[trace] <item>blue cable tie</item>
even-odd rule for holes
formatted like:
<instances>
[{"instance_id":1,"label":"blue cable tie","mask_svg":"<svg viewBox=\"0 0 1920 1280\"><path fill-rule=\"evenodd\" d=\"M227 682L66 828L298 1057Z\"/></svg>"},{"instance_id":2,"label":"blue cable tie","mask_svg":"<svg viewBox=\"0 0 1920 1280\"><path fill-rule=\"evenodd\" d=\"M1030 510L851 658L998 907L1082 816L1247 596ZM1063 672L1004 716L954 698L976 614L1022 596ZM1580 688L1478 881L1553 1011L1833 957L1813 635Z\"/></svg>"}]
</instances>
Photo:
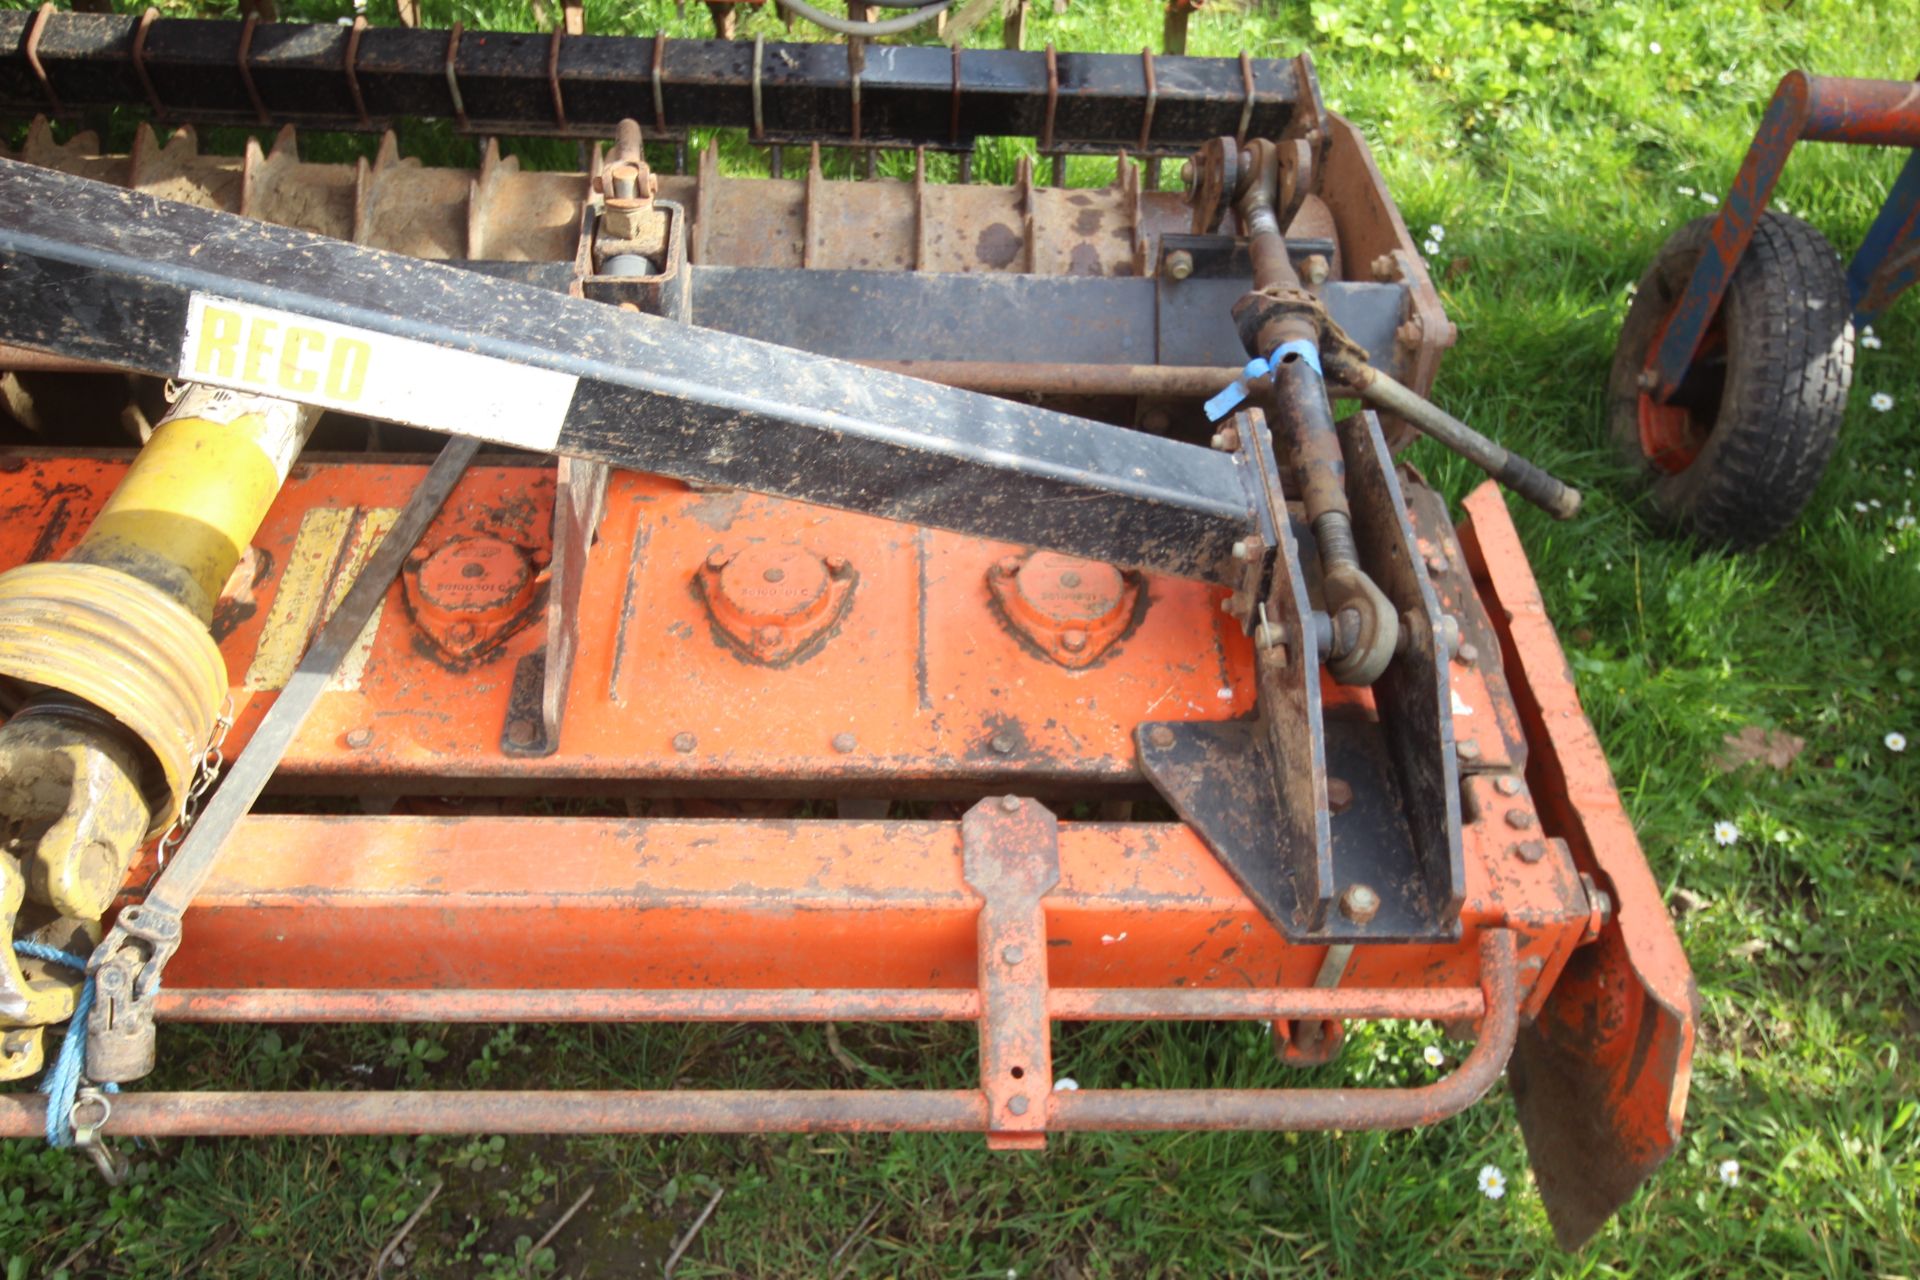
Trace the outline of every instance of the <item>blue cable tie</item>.
<instances>
[{"instance_id":1,"label":"blue cable tie","mask_svg":"<svg viewBox=\"0 0 1920 1280\"><path fill-rule=\"evenodd\" d=\"M39 1091L48 1098L45 1126L45 1138L52 1147L65 1148L73 1144L71 1116L84 1068L87 1020L95 997L95 980L89 975L82 986L55 1061L42 1078ZM85 972L87 960L50 945L29 940L15 939L13 950L21 956ZM105 1092L118 1093L117 1086L110 1083L105 1086Z\"/></svg>"},{"instance_id":2,"label":"blue cable tie","mask_svg":"<svg viewBox=\"0 0 1920 1280\"><path fill-rule=\"evenodd\" d=\"M1206 402L1204 408L1209 421L1216 422L1225 417L1247 399L1250 393L1248 383L1267 374L1271 367L1267 360L1256 357L1247 363L1243 371L1243 379L1233 382Z\"/></svg>"},{"instance_id":3,"label":"blue cable tie","mask_svg":"<svg viewBox=\"0 0 1920 1280\"><path fill-rule=\"evenodd\" d=\"M1267 363L1269 368L1277 366L1286 354L1298 354L1319 375L1324 377L1318 344L1308 340L1294 340L1283 344L1274 350Z\"/></svg>"}]
</instances>

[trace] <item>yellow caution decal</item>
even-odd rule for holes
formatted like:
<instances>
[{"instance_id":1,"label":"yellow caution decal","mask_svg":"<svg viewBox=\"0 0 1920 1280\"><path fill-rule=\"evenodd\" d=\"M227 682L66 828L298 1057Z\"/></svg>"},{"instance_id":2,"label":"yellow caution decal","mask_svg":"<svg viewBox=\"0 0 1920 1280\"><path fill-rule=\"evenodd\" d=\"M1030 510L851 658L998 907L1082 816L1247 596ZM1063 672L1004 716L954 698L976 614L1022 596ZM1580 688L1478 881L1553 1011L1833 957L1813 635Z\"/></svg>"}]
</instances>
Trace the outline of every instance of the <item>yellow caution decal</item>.
<instances>
[{"instance_id":1,"label":"yellow caution decal","mask_svg":"<svg viewBox=\"0 0 1920 1280\"><path fill-rule=\"evenodd\" d=\"M178 375L185 380L264 394L359 415L544 451L554 447L578 380L572 375L195 292L191 298Z\"/></svg>"}]
</instances>

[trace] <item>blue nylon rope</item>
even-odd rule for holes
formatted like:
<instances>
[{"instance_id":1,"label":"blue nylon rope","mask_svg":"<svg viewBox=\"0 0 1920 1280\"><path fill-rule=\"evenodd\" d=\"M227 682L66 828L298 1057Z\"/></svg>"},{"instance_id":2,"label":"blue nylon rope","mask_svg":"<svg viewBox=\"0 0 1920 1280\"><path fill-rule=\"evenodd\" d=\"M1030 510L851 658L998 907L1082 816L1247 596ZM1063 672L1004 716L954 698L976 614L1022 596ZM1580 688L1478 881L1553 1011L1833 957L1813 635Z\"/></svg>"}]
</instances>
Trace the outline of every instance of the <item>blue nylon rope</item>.
<instances>
[{"instance_id":1,"label":"blue nylon rope","mask_svg":"<svg viewBox=\"0 0 1920 1280\"><path fill-rule=\"evenodd\" d=\"M71 1114L84 1069L87 1020L95 997L95 980L88 975L78 996L58 1053L42 1079L39 1091L49 1098L45 1120L45 1138L52 1147L65 1148L73 1145ZM19 955L84 972L87 960L44 943L15 939L13 949ZM106 1092L117 1092L117 1085L107 1084Z\"/></svg>"}]
</instances>

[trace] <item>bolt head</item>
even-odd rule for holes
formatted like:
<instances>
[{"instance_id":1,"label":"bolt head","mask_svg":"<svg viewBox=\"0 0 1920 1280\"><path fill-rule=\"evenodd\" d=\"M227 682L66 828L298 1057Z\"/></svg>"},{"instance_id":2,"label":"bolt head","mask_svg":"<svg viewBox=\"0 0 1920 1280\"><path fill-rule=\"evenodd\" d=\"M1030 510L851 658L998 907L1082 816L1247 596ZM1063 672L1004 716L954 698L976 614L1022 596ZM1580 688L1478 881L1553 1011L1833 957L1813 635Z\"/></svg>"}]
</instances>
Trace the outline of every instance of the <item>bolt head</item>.
<instances>
[{"instance_id":1,"label":"bolt head","mask_svg":"<svg viewBox=\"0 0 1920 1280\"><path fill-rule=\"evenodd\" d=\"M531 745L536 736L536 730L532 721L522 718L517 718L508 724L506 734L508 742L513 745L522 747Z\"/></svg>"},{"instance_id":2,"label":"bolt head","mask_svg":"<svg viewBox=\"0 0 1920 1280\"><path fill-rule=\"evenodd\" d=\"M1169 726L1159 725L1151 729L1148 736L1151 744L1159 748L1169 748L1175 743L1175 735Z\"/></svg>"},{"instance_id":3,"label":"bolt head","mask_svg":"<svg viewBox=\"0 0 1920 1280\"><path fill-rule=\"evenodd\" d=\"M1637 387L1643 391L1651 391L1658 385L1659 377L1657 370L1649 367L1641 371L1636 380Z\"/></svg>"},{"instance_id":4,"label":"bolt head","mask_svg":"<svg viewBox=\"0 0 1920 1280\"><path fill-rule=\"evenodd\" d=\"M1015 742L1011 735L1002 733L994 735L990 742L991 750L997 754L1006 755L1012 754L1015 749Z\"/></svg>"},{"instance_id":5,"label":"bolt head","mask_svg":"<svg viewBox=\"0 0 1920 1280\"><path fill-rule=\"evenodd\" d=\"M1184 250L1176 250L1166 256L1163 265L1163 273L1169 280L1182 281L1192 276L1194 265L1192 254Z\"/></svg>"},{"instance_id":6,"label":"bolt head","mask_svg":"<svg viewBox=\"0 0 1920 1280\"><path fill-rule=\"evenodd\" d=\"M1008 1101L1008 1111L1017 1116L1024 1115L1028 1109L1029 1101L1024 1095L1017 1095Z\"/></svg>"},{"instance_id":7,"label":"bolt head","mask_svg":"<svg viewBox=\"0 0 1920 1280\"><path fill-rule=\"evenodd\" d=\"M1084 651L1089 641L1088 633L1078 630L1068 630L1061 635L1061 644L1063 649L1070 653L1078 653Z\"/></svg>"},{"instance_id":8,"label":"bolt head","mask_svg":"<svg viewBox=\"0 0 1920 1280\"><path fill-rule=\"evenodd\" d=\"M1356 884L1346 889L1340 900L1340 911L1354 924L1367 925L1377 914L1381 903L1376 892L1364 884Z\"/></svg>"},{"instance_id":9,"label":"bolt head","mask_svg":"<svg viewBox=\"0 0 1920 1280\"><path fill-rule=\"evenodd\" d=\"M1190 158L1182 161L1179 173L1182 186L1192 188L1195 178L1196 170L1194 161Z\"/></svg>"},{"instance_id":10,"label":"bolt head","mask_svg":"<svg viewBox=\"0 0 1920 1280\"><path fill-rule=\"evenodd\" d=\"M683 732L675 735L672 741L673 748L678 752L684 754L693 752L697 745L697 739L695 735L689 732Z\"/></svg>"},{"instance_id":11,"label":"bolt head","mask_svg":"<svg viewBox=\"0 0 1920 1280\"><path fill-rule=\"evenodd\" d=\"M1009 794L1001 798L999 803L1002 811L1010 814L1019 812L1021 808L1021 800L1016 796Z\"/></svg>"},{"instance_id":12,"label":"bolt head","mask_svg":"<svg viewBox=\"0 0 1920 1280\"><path fill-rule=\"evenodd\" d=\"M354 749L361 749L370 745L373 740L374 734L371 728L361 727L349 731L345 736L345 741L347 746Z\"/></svg>"},{"instance_id":13,"label":"bolt head","mask_svg":"<svg viewBox=\"0 0 1920 1280\"><path fill-rule=\"evenodd\" d=\"M1479 759L1482 753L1478 743L1470 738L1457 743L1457 755L1464 760L1474 760Z\"/></svg>"},{"instance_id":14,"label":"bolt head","mask_svg":"<svg viewBox=\"0 0 1920 1280\"><path fill-rule=\"evenodd\" d=\"M1254 556L1254 548L1251 540L1241 539L1232 544L1231 551L1233 559L1243 562L1250 561Z\"/></svg>"},{"instance_id":15,"label":"bolt head","mask_svg":"<svg viewBox=\"0 0 1920 1280\"><path fill-rule=\"evenodd\" d=\"M1505 775L1496 780L1495 785L1500 794L1508 796L1516 796L1521 793L1522 785L1519 779L1511 775Z\"/></svg>"},{"instance_id":16,"label":"bolt head","mask_svg":"<svg viewBox=\"0 0 1920 1280\"><path fill-rule=\"evenodd\" d=\"M1544 858L1547 849L1543 841L1532 840L1519 843L1514 848L1514 852L1523 863L1530 864L1536 864Z\"/></svg>"},{"instance_id":17,"label":"bolt head","mask_svg":"<svg viewBox=\"0 0 1920 1280\"><path fill-rule=\"evenodd\" d=\"M857 743L855 735L850 732L843 732L833 737L832 744L835 751L844 754L850 753L855 750Z\"/></svg>"},{"instance_id":18,"label":"bolt head","mask_svg":"<svg viewBox=\"0 0 1920 1280\"><path fill-rule=\"evenodd\" d=\"M1450 562L1445 556L1437 553L1428 557L1426 564L1431 574L1445 574L1450 568Z\"/></svg>"},{"instance_id":19,"label":"bolt head","mask_svg":"<svg viewBox=\"0 0 1920 1280\"><path fill-rule=\"evenodd\" d=\"M1505 816L1508 825L1517 830L1529 830L1535 825L1535 817L1530 811L1518 808L1508 810Z\"/></svg>"},{"instance_id":20,"label":"bolt head","mask_svg":"<svg viewBox=\"0 0 1920 1280\"><path fill-rule=\"evenodd\" d=\"M1350 807L1354 798L1352 786L1344 779L1330 776L1327 780L1327 788L1329 808L1333 813L1341 813Z\"/></svg>"},{"instance_id":21,"label":"bolt head","mask_svg":"<svg viewBox=\"0 0 1920 1280\"><path fill-rule=\"evenodd\" d=\"M1001 957L1004 963L1010 966L1017 965L1024 959L1024 951L1022 947L1015 945L1011 945L1004 948Z\"/></svg>"},{"instance_id":22,"label":"bolt head","mask_svg":"<svg viewBox=\"0 0 1920 1280\"><path fill-rule=\"evenodd\" d=\"M1461 644L1455 656L1458 660L1467 665L1471 665L1477 662L1479 654L1476 646L1470 642Z\"/></svg>"}]
</instances>

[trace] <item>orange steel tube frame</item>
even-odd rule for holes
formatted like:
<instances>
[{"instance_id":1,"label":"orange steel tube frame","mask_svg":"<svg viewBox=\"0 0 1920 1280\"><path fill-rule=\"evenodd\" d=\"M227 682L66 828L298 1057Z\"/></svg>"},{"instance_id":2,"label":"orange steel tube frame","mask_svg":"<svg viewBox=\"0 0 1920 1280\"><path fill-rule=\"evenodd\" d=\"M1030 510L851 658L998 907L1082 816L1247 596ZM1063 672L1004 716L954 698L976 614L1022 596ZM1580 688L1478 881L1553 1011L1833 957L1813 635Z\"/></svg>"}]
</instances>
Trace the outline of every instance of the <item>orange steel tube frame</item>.
<instances>
[{"instance_id":1,"label":"orange steel tube frame","mask_svg":"<svg viewBox=\"0 0 1920 1280\"><path fill-rule=\"evenodd\" d=\"M264 1134L559 1133L978 1131L991 1128L989 1096L985 1090L921 1091L891 1090L555 1091L247 1092L128 1093L114 1097L107 1133L144 1136L256 1136ZM1514 938L1508 930L1487 929L1480 940L1482 1022L1477 1043L1453 1073L1432 1084L1412 1089L1136 1090L1095 1089L1048 1093L1041 1128L1050 1132L1157 1129L1240 1129L1282 1131L1406 1128L1446 1118L1477 1102L1499 1077L1512 1049L1519 1021ZM1281 993L1266 1009L1250 1002L1235 1016L1265 1018L1275 1010L1322 1016L1359 1016L1403 1002L1421 1009L1418 993ZM27 1137L41 1132L46 1102L37 1095L0 1096L0 1137ZM1449 991L1427 1008L1470 1008L1475 1001ZM1072 992L1065 1006L1102 1002ZM1141 993L1119 992L1116 1004Z\"/></svg>"}]
</instances>

